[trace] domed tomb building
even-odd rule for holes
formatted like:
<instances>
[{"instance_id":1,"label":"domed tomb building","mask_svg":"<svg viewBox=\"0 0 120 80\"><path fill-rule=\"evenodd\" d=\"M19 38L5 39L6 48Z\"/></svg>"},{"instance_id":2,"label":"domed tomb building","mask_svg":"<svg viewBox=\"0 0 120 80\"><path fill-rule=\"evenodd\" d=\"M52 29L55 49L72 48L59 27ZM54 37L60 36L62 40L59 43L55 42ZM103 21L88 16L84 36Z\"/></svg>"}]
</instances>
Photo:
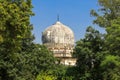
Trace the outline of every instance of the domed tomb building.
<instances>
[{"instance_id":1,"label":"domed tomb building","mask_svg":"<svg viewBox=\"0 0 120 80\"><path fill-rule=\"evenodd\" d=\"M70 28L58 21L56 23L46 29L45 30L42 34L42 41L45 46L50 50L53 51L54 55L54 57L55 57L60 59L60 64L69 65L75 65L76 61L76 60L77 59L73 58L71 53L73 52L74 44L74 34L73 32Z\"/></svg>"}]
</instances>

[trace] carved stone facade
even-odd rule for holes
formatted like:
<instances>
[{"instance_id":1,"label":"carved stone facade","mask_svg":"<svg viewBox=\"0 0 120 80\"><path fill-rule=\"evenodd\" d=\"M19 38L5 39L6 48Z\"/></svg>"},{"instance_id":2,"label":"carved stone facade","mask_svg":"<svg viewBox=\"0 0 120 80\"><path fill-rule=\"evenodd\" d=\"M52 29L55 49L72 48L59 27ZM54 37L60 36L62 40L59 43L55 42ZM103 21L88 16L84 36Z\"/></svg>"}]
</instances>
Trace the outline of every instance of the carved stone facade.
<instances>
[{"instance_id":1,"label":"carved stone facade","mask_svg":"<svg viewBox=\"0 0 120 80\"><path fill-rule=\"evenodd\" d=\"M60 59L60 63L66 65L75 65L76 61L76 59L72 57L72 54L71 53L73 52L74 44L74 34L72 30L68 27L62 24L61 22L57 21L56 23L46 29L42 34L42 41L45 46L52 51L53 51L54 55L54 57L58 58Z\"/></svg>"}]
</instances>

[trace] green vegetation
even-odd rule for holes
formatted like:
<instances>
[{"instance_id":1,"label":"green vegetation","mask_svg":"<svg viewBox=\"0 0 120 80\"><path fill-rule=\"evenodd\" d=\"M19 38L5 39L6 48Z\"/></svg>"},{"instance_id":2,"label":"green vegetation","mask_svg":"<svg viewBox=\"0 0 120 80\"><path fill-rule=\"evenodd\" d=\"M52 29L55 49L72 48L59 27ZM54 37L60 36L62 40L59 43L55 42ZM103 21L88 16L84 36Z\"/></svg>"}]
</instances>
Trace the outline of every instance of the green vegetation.
<instances>
[{"instance_id":1,"label":"green vegetation","mask_svg":"<svg viewBox=\"0 0 120 80\"><path fill-rule=\"evenodd\" d=\"M118 80L120 79L119 75L120 76L120 56L120 36L119 31L120 33L120 1L118 0L98 0L100 6L101 6L99 10L98 11L92 10L91 11L91 15L95 17L95 21L94 19L93 23L96 24L101 27L104 27L106 31L106 34L102 35L104 34L99 33L99 31L95 30L91 27L88 27L86 31L86 34L84 39L79 39L81 40L77 41L76 46L74 51L75 55L77 58L77 66L76 66L78 70L77 75L78 75L77 80Z\"/></svg>"},{"instance_id":2,"label":"green vegetation","mask_svg":"<svg viewBox=\"0 0 120 80\"><path fill-rule=\"evenodd\" d=\"M74 51L74 55L77 59L76 67L75 65L74 67L59 65L61 64L55 64L56 60L53 56L52 52L48 50L45 46L38 44L33 43L34 37L31 32L33 28L33 27L30 23L30 16L33 16L31 0L0 0L0 80L120 80L120 27L120 0L98 0L99 5L101 6L99 10L98 11L92 10L91 11L91 15L95 17L95 19L92 23L96 24L101 27L104 27L106 31L106 34L102 34L97 30L90 26L86 29L86 33L84 38L76 42L76 45Z\"/></svg>"},{"instance_id":3,"label":"green vegetation","mask_svg":"<svg viewBox=\"0 0 120 80\"><path fill-rule=\"evenodd\" d=\"M32 31L32 26L30 23L30 16L32 16L34 15L31 9L32 9L31 0L0 0L0 46L0 80L34 80L41 70L46 70L54 68L55 59L54 58L52 55L52 52L48 51L47 48L41 45L33 43L34 36L32 34L31 29Z\"/></svg>"},{"instance_id":4,"label":"green vegetation","mask_svg":"<svg viewBox=\"0 0 120 80\"><path fill-rule=\"evenodd\" d=\"M36 80L56 80L56 77L54 77L52 72L48 71L44 72L39 72L41 73L37 76Z\"/></svg>"},{"instance_id":5,"label":"green vegetation","mask_svg":"<svg viewBox=\"0 0 120 80\"><path fill-rule=\"evenodd\" d=\"M105 54L103 54L104 46L104 39L103 35L99 33L99 31L93 29L92 27L88 27L86 31L86 34L84 39L79 40L76 44L77 44L75 48L74 53L77 59L77 64L76 62L78 70L79 71L77 75L78 75L78 76L77 80L93 80L91 79L97 80L95 79L100 78L100 71L97 70L99 70L99 66L102 59Z\"/></svg>"}]
</instances>

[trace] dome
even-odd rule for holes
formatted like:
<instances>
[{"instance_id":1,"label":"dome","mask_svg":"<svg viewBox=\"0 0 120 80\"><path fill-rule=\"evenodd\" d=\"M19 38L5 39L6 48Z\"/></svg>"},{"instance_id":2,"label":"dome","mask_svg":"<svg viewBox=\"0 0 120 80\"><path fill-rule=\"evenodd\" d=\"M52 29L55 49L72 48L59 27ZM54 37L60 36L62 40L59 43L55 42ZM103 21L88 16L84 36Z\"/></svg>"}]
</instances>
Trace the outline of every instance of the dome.
<instances>
[{"instance_id":1,"label":"dome","mask_svg":"<svg viewBox=\"0 0 120 80\"><path fill-rule=\"evenodd\" d=\"M58 47L62 48L63 47L64 49L65 45L67 47L74 47L74 34L72 30L68 27L67 26L62 24L61 22L57 21L56 23L46 29L45 30L42 34L42 40L43 44L47 46L48 47L52 47L53 44L55 48L56 46L58 49Z\"/></svg>"}]
</instances>

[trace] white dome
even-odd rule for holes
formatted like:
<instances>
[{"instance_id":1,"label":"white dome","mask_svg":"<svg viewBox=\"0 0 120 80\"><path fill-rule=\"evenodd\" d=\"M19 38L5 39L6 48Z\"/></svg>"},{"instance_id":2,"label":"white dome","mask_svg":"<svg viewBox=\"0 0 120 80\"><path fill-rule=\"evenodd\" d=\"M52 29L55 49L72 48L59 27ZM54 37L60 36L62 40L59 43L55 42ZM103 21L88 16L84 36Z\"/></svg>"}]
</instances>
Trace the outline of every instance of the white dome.
<instances>
[{"instance_id":1,"label":"white dome","mask_svg":"<svg viewBox=\"0 0 120 80\"><path fill-rule=\"evenodd\" d=\"M56 23L46 29L45 30L42 34L42 40L43 44L47 45L51 45L50 46L54 44L55 44L60 47L61 46L65 47L65 46L69 47L67 46L72 47L74 46L74 34L72 30L68 27L67 26L62 24L61 22L57 21Z\"/></svg>"}]
</instances>

